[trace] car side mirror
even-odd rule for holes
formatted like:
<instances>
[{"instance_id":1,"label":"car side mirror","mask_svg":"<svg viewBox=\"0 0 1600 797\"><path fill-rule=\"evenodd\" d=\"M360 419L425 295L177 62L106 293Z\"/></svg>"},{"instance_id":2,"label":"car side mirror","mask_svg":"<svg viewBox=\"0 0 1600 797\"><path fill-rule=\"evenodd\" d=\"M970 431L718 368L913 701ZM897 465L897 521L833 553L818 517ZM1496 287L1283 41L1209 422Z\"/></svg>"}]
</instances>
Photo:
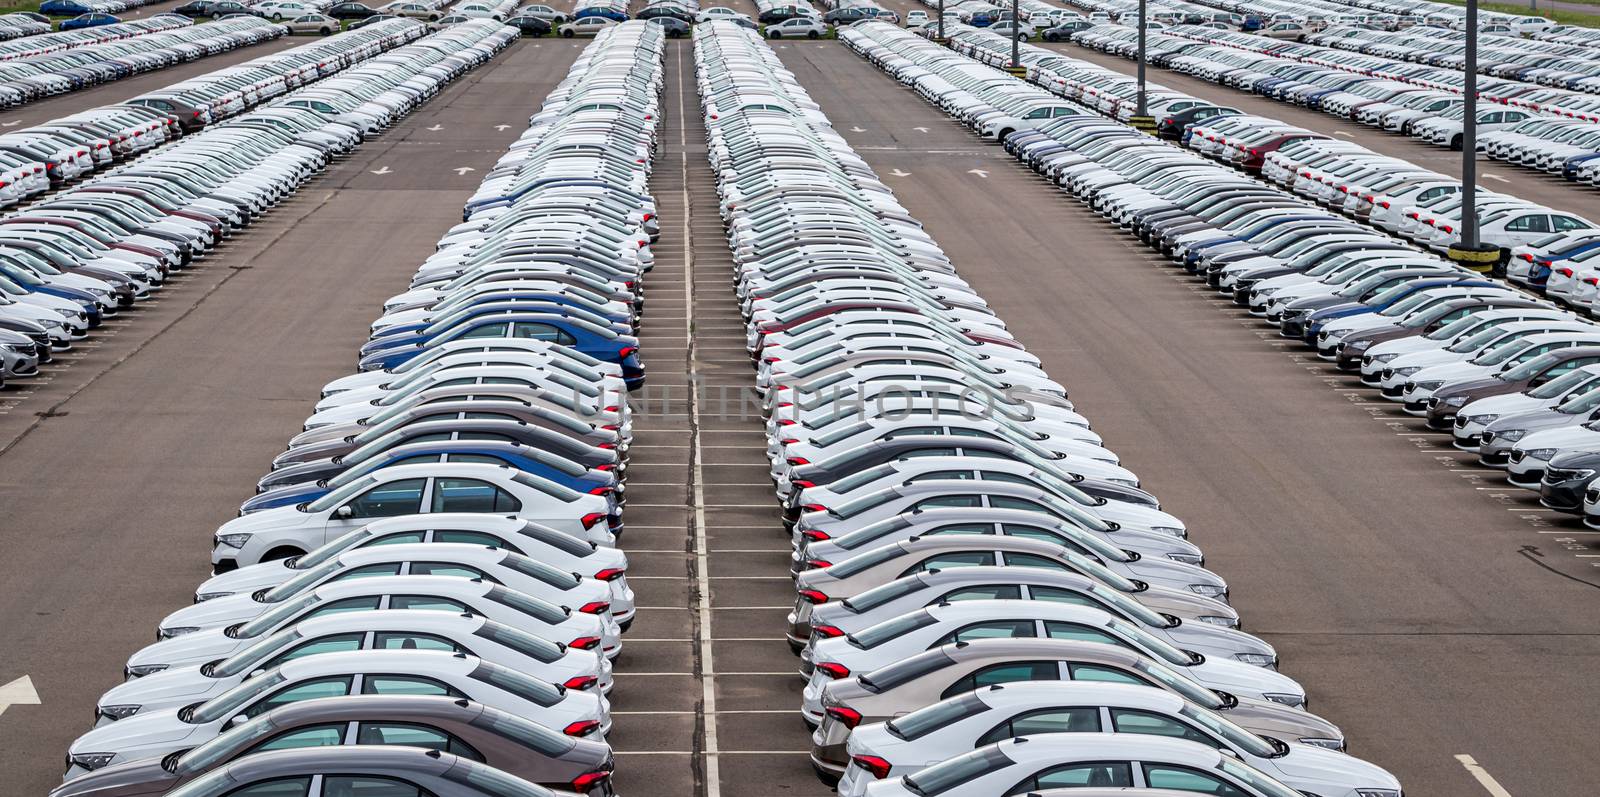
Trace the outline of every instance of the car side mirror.
<instances>
[{"instance_id":1,"label":"car side mirror","mask_svg":"<svg viewBox=\"0 0 1600 797\"><path fill-rule=\"evenodd\" d=\"M233 716L228 722L229 727L235 727L241 725L249 720L249 716L242 714Z\"/></svg>"},{"instance_id":2,"label":"car side mirror","mask_svg":"<svg viewBox=\"0 0 1600 797\"><path fill-rule=\"evenodd\" d=\"M1224 747L1219 749L1219 752L1225 756L1237 760L1241 758L1239 754L1234 749Z\"/></svg>"},{"instance_id":3,"label":"car side mirror","mask_svg":"<svg viewBox=\"0 0 1600 797\"><path fill-rule=\"evenodd\" d=\"M348 504L337 508L334 512L334 517L341 519L349 519L354 514L352 509Z\"/></svg>"}]
</instances>

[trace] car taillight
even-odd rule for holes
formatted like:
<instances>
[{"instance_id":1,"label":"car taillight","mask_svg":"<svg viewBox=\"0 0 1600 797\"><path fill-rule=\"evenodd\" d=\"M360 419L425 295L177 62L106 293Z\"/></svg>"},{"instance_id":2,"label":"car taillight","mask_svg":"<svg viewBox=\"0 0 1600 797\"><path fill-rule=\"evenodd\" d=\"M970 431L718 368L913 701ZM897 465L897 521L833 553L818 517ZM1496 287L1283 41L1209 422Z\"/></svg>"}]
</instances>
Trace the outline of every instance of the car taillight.
<instances>
[{"instance_id":1,"label":"car taillight","mask_svg":"<svg viewBox=\"0 0 1600 797\"><path fill-rule=\"evenodd\" d=\"M813 625L811 631L813 635L823 638L836 638L844 635L843 631L835 626L823 624L824 625Z\"/></svg>"},{"instance_id":2,"label":"car taillight","mask_svg":"<svg viewBox=\"0 0 1600 797\"><path fill-rule=\"evenodd\" d=\"M814 589L803 589L798 593L801 598L806 601L815 604L821 604L829 601L829 596L822 592Z\"/></svg>"},{"instance_id":3,"label":"car taillight","mask_svg":"<svg viewBox=\"0 0 1600 797\"><path fill-rule=\"evenodd\" d=\"M806 530L801 532L801 536L808 541L821 541L830 539L830 535L825 532L818 530Z\"/></svg>"},{"instance_id":4,"label":"car taillight","mask_svg":"<svg viewBox=\"0 0 1600 797\"><path fill-rule=\"evenodd\" d=\"M612 487L595 487L588 491L589 494L594 495L607 495L613 492Z\"/></svg>"},{"instance_id":5,"label":"car taillight","mask_svg":"<svg viewBox=\"0 0 1600 797\"><path fill-rule=\"evenodd\" d=\"M891 764L881 757L869 755L859 755L851 757L852 762L877 779L886 779L891 769Z\"/></svg>"},{"instance_id":6,"label":"car taillight","mask_svg":"<svg viewBox=\"0 0 1600 797\"><path fill-rule=\"evenodd\" d=\"M1530 263L1534 262L1534 257L1530 254L1526 253L1518 254L1518 257Z\"/></svg>"},{"instance_id":7,"label":"car taillight","mask_svg":"<svg viewBox=\"0 0 1600 797\"><path fill-rule=\"evenodd\" d=\"M800 506L803 510L812 512L823 511L827 511L827 507L819 504L811 503L813 504L807 504ZM827 537L824 534L824 539Z\"/></svg>"},{"instance_id":8,"label":"car taillight","mask_svg":"<svg viewBox=\"0 0 1600 797\"><path fill-rule=\"evenodd\" d=\"M1440 229L1447 233L1453 233L1453 227L1449 225L1440 225Z\"/></svg>"},{"instance_id":9,"label":"car taillight","mask_svg":"<svg viewBox=\"0 0 1600 797\"><path fill-rule=\"evenodd\" d=\"M790 457L786 459L787 464L792 466L799 465L805 465L810 464L808 459L803 457Z\"/></svg>"},{"instance_id":10,"label":"car taillight","mask_svg":"<svg viewBox=\"0 0 1600 797\"><path fill-rule=\"evenodd\" d=\"M1387 201L1382 201L1377 204L1385 209L1389 209L1391 207L1391 203Z\"/></svg>"},{"instance_id":11,"label":"car taillight","mask_svg":"<svg viewBox=\"0 0 1600 797\"><path fill-rule=\"evenodd\" d=\"M781 426L786 426L795 425L797 421L790 419L780 419L777 423Z\"/></svg>"},{"instance_id":12,"label":"car taillight","mask_svg":"<svg viewBox=\"0 0 1600 797\"><path fill-rule=\"evenodd\" d=\"M823 662L816 665L816 669L834 679L840 679L848 677L851 671L843 665L833 662Z\"/></svg>"},{"instance_id":13,"label":"car taillight","mask_svg":"<svg viewBox=\"0 0 1600 797\"><path fill-rule=\"evenodd\" d=\"M625 359L638 351L638 347L632 346L624 346L619 352L619 359Z\"/></svg>"},{"instance_id":14,"label":"car taillight","mask_svg":"<svg viewBox=\"0 0 1600 797\"><path fill-rule=\"evenodd\" d=\"M583 650L591 650L597 647L601 642L600 637L587 636L575 638L568 643L568 647Z\"/></svg>"},{"instance_id":15,"label":"car taillight","mask_svg":"<svg viewBox=\"0 0 1600 797\"><path fill-rule=\"evenodd\" d=\"M606 782L612 774L608 771L597 771L582 774L572 781L573 790L581 794L586 793Z\"/></svg>"},{"instance_id":16,"label":"car taillight","mask_svg":"<svg viewBox=\"0 0 1600 797\"><path fill-rule=\"evenodd\" d=\"M599 729L600 723L594 720L583 720L571 723L562 730L564 734L575 737L582 737L590 735Z\"/></svg>"},{"instance_id":17,"label":"car taillight","mask_svg":"<svg viewBox=\"0 0 1600 797\"><path fill-rule=\"evenodd\" d=\"M814 482L807 480L802 480L796 479L791 481L791 484L796 487L805 488L811 488L816 486Z\"/></svg>"},{"instance_id":18,"label":"car taillight","mask_svg":"<svg viewBox=\"0 0 1600 797\"><path fill-rule=\"evenodd\" d=\"M807 567L815 569L821 569L831 567L831 562L825 560L815 559L807 559L805 563Z\"/></svg>"},{"instance_id":19,"label":"car taillight","mask_svg":"<svg viewBox=\"0 0 1600 797\"><path fill-rule=\"evenodd\" d=\"M574 676L563 683L564 687L570 690L586 690L594 687L598 682L598 677L586 675L584 676Z\"/></svg>"},{"instance_id":20,"label":"car taillight","mask_svg":"<svg viewBox=\"0 0 1600 797\"><path fill-rule=\"evenodd\" d=\"M850 708L839 706L825 708L825 713L829 716L845 725L848 728L853 728L857 726L863 718L860 712Z\"/></svg>"},{"instance_id":21,"label":"car taillight","mask_svg":"<svg viewBox=\"0 0 1600 797\"><path fill-rule=\"evenodd\" d=\"M615 466L610 463L603 463L605 464L596 465L594 469L604 471L609 471L613 470Z\"/></svg>"},{"instance_id":22,"label":"car taillight","mask_svg":"<svg viewBox=\"0 0 1600 797\"><path fill-rule=\"evenodd\" d=\"M578 610L581 613L593 614L597 615L606 613L610 608L610 603L602 601L592 601L581 606Z\"/></svg>"},{"instance_id":23,"label":"car taillight","mask_svg":"<svg viewBox=\"0 0 1600 797\"><path fill-rule=\"evenodd\" d=\"M580 520L581 525L586 529L592 528L596 525L605 520L607 516L606 513L594 512L584 514Z\"/></svg>"},{"instance_id":24,"label":"car taillight","mask_svg":"<svg viewBox=\"0 0 1600 797\"><path fill-rule=\"evenodd\" d=\"M611 581L622 577L626 571L621 568L605 568L595 573L594 578L603 581Z\"/></svg>"},{"instance_id":25,"label":"car taillight","mask_svg":"<svg viewBox=\"0 0 1600 797\"><path fill-rule=\"evenodd\" d=\"M1556 268L1556 272L1562 276L1567 277L1572 277L1574 273L1573 269L1565 267L1557 269Z\"/></svg>"}]
</instances>

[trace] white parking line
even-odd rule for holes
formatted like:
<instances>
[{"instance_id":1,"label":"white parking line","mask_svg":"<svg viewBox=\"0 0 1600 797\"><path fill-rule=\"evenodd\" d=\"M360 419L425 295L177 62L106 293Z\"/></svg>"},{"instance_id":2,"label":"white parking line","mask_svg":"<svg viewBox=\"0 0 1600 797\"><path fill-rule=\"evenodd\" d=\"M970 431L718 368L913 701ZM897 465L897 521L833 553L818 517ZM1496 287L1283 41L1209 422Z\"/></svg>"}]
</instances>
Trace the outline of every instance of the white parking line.
<instances>
[{"instance_id":1,"label":"white parking line","mask_svg":"<svg viewBox=\"0 0 1600 797\"><path fill-rule=\"evenodd\" d=\"M1511 794L1470 755L1459 754L1454 757L1479 783L1492 797L1511 797Z\"/></svg>"}]
</instances>

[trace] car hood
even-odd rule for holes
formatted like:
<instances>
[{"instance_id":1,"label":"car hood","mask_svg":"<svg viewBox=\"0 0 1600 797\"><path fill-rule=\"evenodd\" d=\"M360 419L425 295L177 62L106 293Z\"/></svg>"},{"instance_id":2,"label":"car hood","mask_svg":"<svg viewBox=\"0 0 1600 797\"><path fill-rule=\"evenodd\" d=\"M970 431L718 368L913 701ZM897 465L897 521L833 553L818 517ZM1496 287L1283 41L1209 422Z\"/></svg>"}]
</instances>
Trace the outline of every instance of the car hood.
<instances>
[{"instance_id":1,"label":"car hood","mask_svg":"<svg viewBox=\"0 0 1600 797\"><path fill-rule=\"evenodd\" d=\"M229 520L219 527L216 533L220 535L224 534L255 533L298 526L304 521L306 514L297 510L293 505L264 510Z\"/></svg>"},{"instance_id":2,"label":"car hood","mask_svg":"<svg viewBox=\"0 0 1600 797\"><path fill-rule=\"evenodd\" d=\"M1442 399L1450 396L1465 395L1471 398L1494 395L1517 391L1526 384L1522 382L1510 382L1494 377L1485 377L1449 381L1436 395Z\"/></svg>"},{"instance_id":3,"label":"car hood","mask_svg":"<svg viewBox=\"0 0 1600 797\"><path fill-rule=\"evenodd\" d=\"M217 593L236 594L248 594L260 589L277 585L301 571L286 566L286 560L272 560L242 567L232 571L216 575L202 583L196 590L197 595Z\"/></svg>"},{"instance_id":4,"label":"car hood","mask_svg":"<svg viewBox=\"0 0 1600 797\"><path fill-rule=\"evenodd\" d=\"M159 625L164 629L172 628L195 627L203 629L229 625L251 619L267 609L272 605L255 601L250 594L239 594L216 599L184 607L168 615Z\"/></svg>"},{"instance_id":5,"label":"car hood","mask_svg":"<svg viewBox=\"0 0 1600 797\"><path fill-rule=\"evenodd\" d=\"M1471 354L1455 353L1441 348L1416 350L1404 353L1385 363L1385 368L1398 369L1408 367L1424 367L1464 362ZM1417 341L1418 337L1389 341L1379 345L1386 345ZM1391 348L1379 352L1377 344L1368 350L1368 354L1378 354L1395 351Z\"/></svg>"},{"instance_id":6,"label":"car hood","mask_svg":"<svg viewBox=\"0 0 1600 797\"><path fill-rule=\"evenodd\" d=\"M1506 414L1487 425L1485 430L1500 434L1512 430L1525 430L1531 434L1543 430L1550 430L1565 427L1574 427L1589 420L1588 414L1572 414L1557 412L1552 409L1541 409L1514 414Z\"/></svg>"},{"instance_id":7,"label":"car hood","mask_svg":"<svg viewBox=\"0 0 1600 797\"><path fill-rule=\"evenodd\" d=\"M176 667L196 665L225 657L255 640L235 639L225 634L223 628L212 628L156 642L134 653L128 660L128 666L161 664Z\"/></svg>"},{"instance_id":8,"label":"car hood","mask_svg":"<svg viewBox=\"0 0 1600 797\"><path fill-rule=\"evenodd\" d=\"M1401 787L1397 779L1384 769L1359 758L1344 753L1301 744L1290 744L1290 753L1270 761L1281 772L1287 785L1303 791L1318 791L1320 787L1391 789L1398 793Z\"/></svg>"},{"instance_id":9,"label":"car hood","mask_svg":"<svg viewBox=\"0 0 1600 797\"><path fill-rule=\"evenodd\" d=\"M1185 668L1189 674L1207 687L1245 696L1259 697L1268 694L1282 694L1295 695L1304 698L1305 690L1298 682L1276 671L1239 662L1209 656L1204 663Z\"/></svg>"},{"instance_id":10,"label":"car hood","mask_svg":"<svg viewBox=\"0 0 1600 797\"><path fill-rule=\"evenodd\" d=\"M1581 426L1551 428L1531 433L1521 439L1513 448L1528 451L1544 448L1571 449L1581 449L1590 450L1600 448L1600 433Z\"/></svg>"},{"instance_id":11,"label":"car hood","mask_svg":"<svg viewBox=\"0 0 1600 797\"><path fill-rule=\"evenodd\" d=\"M380 370L350 374L331 381L324 386L324 392L333 391L343 391L366 387L374 387L397 377L391 372Z\"/></svg>"},{"instance_id":12,"label":"car hood","mask_svg":"<svg viewBox=\"0 0 1600 797\"><path fill-rule=\"evenodd\" d=\"M142 706L140 714L161 708L179 707L209 699L236 684L239 678L211 678L201 673L199 665L166 670L116 685L100 697L98 706L133 705Z\"/></svg>"},{"instance_id":13,"label":"car hood","mask_svg":"<svg viewBox=\"0 0 1600 797\"><path fill-rule=\"evenodd\" d=\"M148 758L121 764L117 764L84 774L58 787L50 793L50 797L155 797L166 793L176 782L177 778L161 767L161 758Z\"/></svg>"},{"instance_id":14,"label":"car hood","mask_svg":"<svg viewBox=\"0 0 1600 797\"><path fill-rule=\"evenodd\" d=\"M147 714L141 714L94 728L78 737L69 747L69 754L92 753L120 753L146 750L153 747L163 748L163 753L168 750L199 743L212 738L212 725L192 725L178 719L178 709L163 709ZM144 753L133 753L143 758Z\"/></svg>"},{"instance_id":15,"label":"car hood","mask_svg":"<svg viewBox=\"0 0 1600 797\"><path fill-rule=\"evenodd\" d=\"M1457 362L1426 367L1411 376L1411 381L1417 382L1442 380L1447 384L1465 380L1474 380L1498 370L1499 366L1479 365L1467 362Z\"/></svg>"},{"instance_id":16,"label":"car hood","mask_svg":"<svg viewBox=\"0 0 1600 797\"><path fill-rule=\"evenodd\" d=\"M1293 744L1302 739L1345 739L1344 734L1337 726L1316 714L1263 699L1251 697L1236 697L1237 704L1220 712L1226 717L1250 731L1275 738Z\"/></svg>"},{"instance_id":17,"label":"car hood","mask_svg":"<svg viewBox=\"0 0 1600 797\"><path fill-rule=\"evenodd\" d=\"M1523 413L1546 408L1552 405L1552 400L1536 398L1525 393L1519 392L1484 397L1470 402L1461 409L1460 414L1467 415L1493 414L1500 416Z\"/></svg>"}]
</instances>

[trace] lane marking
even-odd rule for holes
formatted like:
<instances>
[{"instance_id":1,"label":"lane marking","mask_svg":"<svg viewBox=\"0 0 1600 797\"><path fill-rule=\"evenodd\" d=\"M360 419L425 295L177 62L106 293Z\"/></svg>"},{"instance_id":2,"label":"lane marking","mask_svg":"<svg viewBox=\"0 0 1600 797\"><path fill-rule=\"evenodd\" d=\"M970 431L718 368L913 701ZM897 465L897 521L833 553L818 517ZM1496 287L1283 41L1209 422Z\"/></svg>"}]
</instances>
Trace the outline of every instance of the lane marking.
<instances>
[{"instance_id":1,"label":"lane marking","mask_svg":"<svg viewBox=\"0 0 1600 797\"><path fill-rule=\"evenodd\" d=\"M1483 173L1482 176L1487 179L1495 180L1504 183L1510 183L1510 180L1493 174Z\"/></svg>"},{"instance_id":2,"label":"lane marking","mask_svg":"<svg viewBox=\"0 0 1600 797\"><path fill-rule=\"evenodd\" d=\"M1470 755L1458 754L1455 758L1479 783L1492 797L1511 797L1511 794Z\"/></svg>"}]
</instances>

